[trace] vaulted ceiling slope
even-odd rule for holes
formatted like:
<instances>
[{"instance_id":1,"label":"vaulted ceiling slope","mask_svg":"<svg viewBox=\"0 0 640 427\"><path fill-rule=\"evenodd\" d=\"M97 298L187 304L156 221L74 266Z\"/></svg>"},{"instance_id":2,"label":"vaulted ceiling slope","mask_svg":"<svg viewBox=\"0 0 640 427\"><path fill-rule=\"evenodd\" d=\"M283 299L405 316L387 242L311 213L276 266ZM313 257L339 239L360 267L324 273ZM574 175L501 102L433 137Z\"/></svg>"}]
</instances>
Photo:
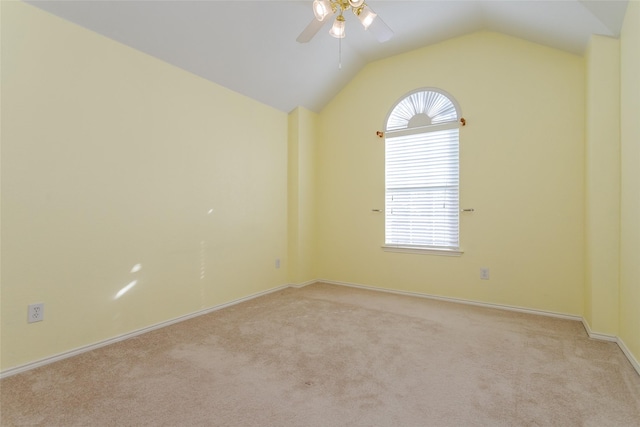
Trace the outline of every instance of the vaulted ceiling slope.
<instances>
[{"instance_id":1,"label":"vaulted ceiling slope","mask_svg":"<svg viewBox=\"0 0 640 427\"><path fill-rule=\"evenodd\" d=\"M313 18L312 0L296 1L262 1L116 0L84 0L80 1L36 0L29 3L60 17L158 58L197 75L285 112L300 106L319 112L362 67L370 62L479 30L493 30L577 54L584 52L591 34L619 37L628 0L593 1L589 0L485 0L367 1L369 5L396 33L391 40L381 44L361 27L354 14L346 13L346 38L342 40L341 68L339 68L339 41L328 34L330 25L325 26L308 44L297 43L296 38Z\"/></svg>"}]
</instances>

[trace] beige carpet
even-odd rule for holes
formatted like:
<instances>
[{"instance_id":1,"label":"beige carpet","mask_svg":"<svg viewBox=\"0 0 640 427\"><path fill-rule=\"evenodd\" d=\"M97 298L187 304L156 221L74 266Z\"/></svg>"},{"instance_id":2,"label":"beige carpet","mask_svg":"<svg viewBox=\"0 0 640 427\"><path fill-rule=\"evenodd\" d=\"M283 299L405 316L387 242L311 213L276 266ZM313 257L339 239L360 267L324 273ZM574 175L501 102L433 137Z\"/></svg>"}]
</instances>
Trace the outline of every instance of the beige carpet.
<instances>
[{"instance_id":1,"label":"beige carpet","mask_svg":"<svg viewBox=\"0 0 640 427\"><path fill-rule=\"evenodd\" d=\"M335 286L318 284L299 289L288 289L0 381L1 425L92 426L555 426L640 426L640 378L615 343L589 340L581 324L576 322Z\"/></svg>"}]
</instances>

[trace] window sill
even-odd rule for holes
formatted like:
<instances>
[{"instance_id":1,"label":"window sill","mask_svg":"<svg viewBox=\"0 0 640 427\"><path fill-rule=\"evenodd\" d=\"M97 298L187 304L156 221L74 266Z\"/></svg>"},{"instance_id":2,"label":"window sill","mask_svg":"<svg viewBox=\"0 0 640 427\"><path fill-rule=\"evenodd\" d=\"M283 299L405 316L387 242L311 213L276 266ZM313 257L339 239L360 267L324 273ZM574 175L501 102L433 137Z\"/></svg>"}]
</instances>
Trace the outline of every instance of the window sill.
<instances>
[{"instance_id":1,"label":"window sill","mask_svg":"<svg viewBox=\"0 0 640 427\"><path fill-rule=\"evenodd\" d=\"M383 245L382 247L383 251L390 252L409 253L431 255L446 256L457 257L461 256L464 252L460 250L421 247L403 246Z\"/></svg>"}]
</instances>

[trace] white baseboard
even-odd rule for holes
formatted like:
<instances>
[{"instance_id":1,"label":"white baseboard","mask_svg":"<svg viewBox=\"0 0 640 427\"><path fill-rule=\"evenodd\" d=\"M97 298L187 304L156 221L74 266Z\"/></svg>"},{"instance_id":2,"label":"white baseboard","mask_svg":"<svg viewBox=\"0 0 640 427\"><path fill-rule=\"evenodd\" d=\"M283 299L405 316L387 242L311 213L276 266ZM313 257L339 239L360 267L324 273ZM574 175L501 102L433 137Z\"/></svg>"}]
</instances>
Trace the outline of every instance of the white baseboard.
<instances>
[{"instance_id":1,"label":"white baseboard","mask_svg":"<svg viewBox=\"0 0 640 427\"><path fill-rule=\"evenodd\" d=\"M582 323L589 337L596 340L606 341L613 342L617 342L618 338L615 336L607 334L597 333L592 331L589 324L586 320L587 319L582 318Z\"/></svg>"},{"instance_id":2,"label":"white baseboard","mask_svg":"<svg viewBox=\"0 0 640 427\"><path fill-rule=\"evenodd\" d=\"M640 376L640 364L639 362L634 356L621 338L617 337L616 341L618 345L621 349L631 364Z\"/></svg>"},{"instance_id":3,"label":"white baseboard","mask_svg":"<svg viewBox=\"0 0 640 427\"><path fill-rule=\"evenodd\" d=\"M291 284L288 286L295 288L302 288L306 286L314 284L320 282L317 280L311 280L297 284Z\"/></svg>"},{"instance_id":4,"label":"white baseboard","mask_svg":"<svg viewBox=\"0 0 640 427\"><path fill-rule=\"evenodd\" d=\"M417 297L456 303L503 310L523 313L540 315L557 318L578 321L583 320L580 316L548 311L532 309L514 306L489 303L458 298L440 296L429 294L406 291L395 290L386 288L376 287L358 284L320 279L315 282L351 287L401 295Z\"/></svg>"},{"instance_id":5,"label":"white baseboard","mask_svg":"<svg viewBox=\"0 0 640 427\"><path fill-rule=\"evenodd\" d=\"M0 379L14 375L71 357L131 338L158 329L250 300L256 298L291 287L298 289L316 283L323 283L401 295L417 297L509 311L539 315L570 320L581 321L589 337L593 339L612 342L616 342L640 376L640 364L620 337L592 332L588 323L583 317L561 313L520 307L482 302L457 298L445 297L422 293L396 290L359 284L321 279L295 284L283 285L218 305L201 310L143 328L105 340L15 367L0 372Z\"/></svg>"},{"instance_id":6,"label":"white baseboard","mask_svg":"<svg viewBox=\"0 0 640 427\"><path fill-rule=\"evenodd\" d=\"M582 322L587 333L589 337L593 339L617 343L620 348L638 374L640 375L640 364L626 345L623 340L619 337L607 334L596 333L591 330L590 326L587 321L583 317Z\"/></svg>"},{"instance_id":7,"label":"white baseboard","mask_svg":"<svg viewBox=\"0 0 640 427\"><path fill-rule=\"evenodd\" d=\"M206 314L231 306L278 291L293 286L291 285L282 285L225 303L214 306L143 328L105 340L41 359L36 361L10 368L0 372L0 379L14 375L43 366L109 345L158 329L187 320Z\"/></svg>"}]
</instances>

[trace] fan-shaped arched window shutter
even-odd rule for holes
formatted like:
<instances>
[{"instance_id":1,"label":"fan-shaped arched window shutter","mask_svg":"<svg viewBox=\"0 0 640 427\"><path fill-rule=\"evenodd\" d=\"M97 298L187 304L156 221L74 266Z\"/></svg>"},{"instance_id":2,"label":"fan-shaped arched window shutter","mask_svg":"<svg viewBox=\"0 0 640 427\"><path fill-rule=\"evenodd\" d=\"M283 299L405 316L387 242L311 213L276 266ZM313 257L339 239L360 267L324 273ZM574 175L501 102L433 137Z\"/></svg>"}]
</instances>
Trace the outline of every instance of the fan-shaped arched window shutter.
<instances>
[{"instance_id":1,"label":"fan-shaped arched window shutter","mask_svg":"<svg viewBox=\"0 0 640 427\"><path fill-rule=\"evenodd\" d=\"M385 248L407 248L459 251L459 109L451 96L438 89L420 89L405 96L393 107L388 117L385 129Z\"/></svg>"}]
</instances>

